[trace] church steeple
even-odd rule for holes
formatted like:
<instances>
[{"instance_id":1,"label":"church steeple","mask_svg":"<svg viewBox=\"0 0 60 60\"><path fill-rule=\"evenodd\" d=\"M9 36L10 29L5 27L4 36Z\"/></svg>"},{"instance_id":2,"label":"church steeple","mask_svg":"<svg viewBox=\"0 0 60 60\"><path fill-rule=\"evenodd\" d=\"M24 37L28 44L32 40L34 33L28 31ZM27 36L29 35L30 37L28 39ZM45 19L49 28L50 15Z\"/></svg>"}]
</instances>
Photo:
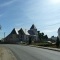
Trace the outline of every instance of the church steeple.
<instances>
[{"instance_id":1,"label":"church steeple","mask_svg":"<svg viewBox=\"0 0 60 60\"><path fill-rule=\"evenodd\" d=\"M30 29L37 29L34 24L33 24Z\"/></svg>"}]
</instances>

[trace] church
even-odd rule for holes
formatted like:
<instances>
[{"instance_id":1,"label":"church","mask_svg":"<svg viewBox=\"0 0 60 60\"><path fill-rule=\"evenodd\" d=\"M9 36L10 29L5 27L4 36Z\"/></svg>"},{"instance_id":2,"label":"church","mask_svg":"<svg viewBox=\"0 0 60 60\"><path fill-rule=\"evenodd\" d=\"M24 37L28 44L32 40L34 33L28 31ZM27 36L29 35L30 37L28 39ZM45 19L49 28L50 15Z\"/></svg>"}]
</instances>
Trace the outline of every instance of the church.
<instances>
[{"instance_id":1,"label":"church","mask_svg":"<svg viewBox=\"0 0 60 60\"><path fill-rule=\"evenodd\" d=\"M4 42L7 43L17 43L23 41L24 42L28 42L30 38L32 41L38 41L38 33L37 29L34 24L33 24L29 30L28 31L24 30L21 28L20 30L16 31L15 27L10 34L4 38Z\"/></svg>"}]
</instances>

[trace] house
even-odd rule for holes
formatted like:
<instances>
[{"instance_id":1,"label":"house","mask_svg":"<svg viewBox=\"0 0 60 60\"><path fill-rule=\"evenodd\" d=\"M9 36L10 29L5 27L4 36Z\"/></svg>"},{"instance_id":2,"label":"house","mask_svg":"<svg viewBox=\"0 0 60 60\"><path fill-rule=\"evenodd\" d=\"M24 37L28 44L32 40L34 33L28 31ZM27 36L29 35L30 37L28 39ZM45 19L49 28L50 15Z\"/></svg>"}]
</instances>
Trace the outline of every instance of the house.
<instances>
[{"instance_id":1,"label":"house","mask_svg":"<svg viewBox=\"0 0 60 60\"><path fill-rule=\"evenodd\" d=\"M29 33L31 38L33 41L37 41L38 39L38 34L37 29L34 24L33 24L30 29L29 31L28 29L28 33Z\"/></svg>"},{"instance_id":2,"label":"house","mask_svg":"<svg viewBox=\"0 0 60 60\"><path fill-rule=\"evenodd\" d=\"M29 35L28 31L26 31L21 28L18 32L19 34L19 39L20 41L24 41L25 42L29 40L30 33Z\"/></svg>"},{"instance_id":3,"label":"house","mask_svg":"<svg viewBox=\"0 0 60 60\"><path fill-rule=\"evenodd\" d=\"M15 27L10 34L6 37L4 38L4 42L7 43L17 43L19 40L18 35L15 30Z\"/></svg>"},{"instance_id":4,"label":"house","mask_svg":"<svg viewBox=\"0 0 60 60\"><path fill-rule=\"evenodd\" d=\"M27 31L22 29L22 27L19 31L18 29L18 33L15 28L14 28L10 34L6 37L5 36L4 42L9 43L16 43L22 41L26 42L30 40L33 41L38 41L38 33L37 29L34 24L33 24L29 30Z\"/></svg>"},{"instance_id":5,"label":"house","mask_svg":"<svg viewBox=\"0 0 60 60\"><path fill-rule=\"evenodd\" d=\"M57 37L52 36L51 39L55 41L57 40Z\"/></svg>"}]
</instances>

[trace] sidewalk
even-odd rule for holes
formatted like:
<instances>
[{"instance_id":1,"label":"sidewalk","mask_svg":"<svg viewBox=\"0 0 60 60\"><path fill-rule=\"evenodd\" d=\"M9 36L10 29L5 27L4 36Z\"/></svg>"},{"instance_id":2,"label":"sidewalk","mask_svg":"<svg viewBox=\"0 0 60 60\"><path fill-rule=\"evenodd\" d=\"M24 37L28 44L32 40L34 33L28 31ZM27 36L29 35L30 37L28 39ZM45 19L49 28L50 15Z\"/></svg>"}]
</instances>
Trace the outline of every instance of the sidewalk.
<instances>
[{"instance_id":1,"label":"sidewalk","mask_svg":"<svg viewBox=\"0 0 60 60\"><path fill-rule=\"evenodd\" d=\"M9 49L4 47L0 47L0 60L17 60L15 56L13 54Z\"/></svg>"},{"instance_id":2,"label":"sidewalk","mask_svg":"<svg viewBox=\"0 0 60 60\"><path fill-rule=\"evenodd\" d=\"M60 52L60 48L54 48L48 47L38 46L34 45L30 45L31 47L35 47L40 48L51 50Z\"/></svg>"}]
</instances>

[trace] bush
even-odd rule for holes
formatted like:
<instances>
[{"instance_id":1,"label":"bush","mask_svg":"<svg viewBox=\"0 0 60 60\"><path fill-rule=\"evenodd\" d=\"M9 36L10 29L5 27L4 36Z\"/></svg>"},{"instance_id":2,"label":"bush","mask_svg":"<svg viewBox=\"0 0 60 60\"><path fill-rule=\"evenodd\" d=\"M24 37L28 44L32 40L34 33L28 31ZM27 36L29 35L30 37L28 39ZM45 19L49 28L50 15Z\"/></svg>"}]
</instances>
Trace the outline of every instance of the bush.
<instances>
[{"instance_id":1,"label":"bush","mask_svg":"<svg viewBox=\"0 0 60 60\"><path fill-rule=\"evenodd\" d=\"M53 45L49 43L48 43L41 43L36 45L41 46L48 47Z\"/></svg>"}]
</instances>

